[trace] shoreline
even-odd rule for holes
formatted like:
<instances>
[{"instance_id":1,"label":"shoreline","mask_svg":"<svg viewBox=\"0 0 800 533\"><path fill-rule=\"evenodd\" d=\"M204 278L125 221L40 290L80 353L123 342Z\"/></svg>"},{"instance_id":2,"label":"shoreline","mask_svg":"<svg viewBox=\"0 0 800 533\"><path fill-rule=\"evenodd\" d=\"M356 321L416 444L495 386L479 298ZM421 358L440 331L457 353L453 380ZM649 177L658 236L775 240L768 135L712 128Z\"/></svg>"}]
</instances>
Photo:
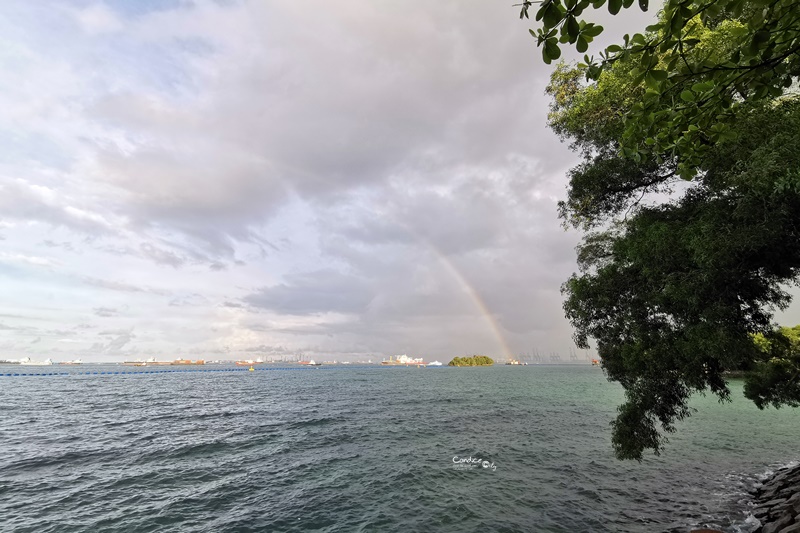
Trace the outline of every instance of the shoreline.
<instances>
[{"instance_id":1,"label":"shoreline","mask_svg":"<svg viewBox=\"0 0 800 533\"><path fill-rule=\"evenodd\" d=\"M753 493L753 505L752 516L759 521L760 525L755 529L753 533L800 533L800 465L785 467L775 471L773 475L767 479Z\"/></svg>"}]
</instances>

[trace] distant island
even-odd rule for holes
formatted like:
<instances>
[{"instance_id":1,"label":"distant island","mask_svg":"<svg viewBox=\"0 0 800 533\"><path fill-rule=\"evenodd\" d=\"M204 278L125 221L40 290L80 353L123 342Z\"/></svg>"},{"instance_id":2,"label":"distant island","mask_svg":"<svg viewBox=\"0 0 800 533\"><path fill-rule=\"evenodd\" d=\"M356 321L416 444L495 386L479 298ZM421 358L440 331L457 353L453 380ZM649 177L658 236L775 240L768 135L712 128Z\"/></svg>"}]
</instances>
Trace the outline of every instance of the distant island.
<instances>
[{"instance_id":1,"label":"distant island","mask_svg":"<svg viewBox=\"0 0 800 533\"><path fill-rule=\"evenodd\" d=\"M455 357L449 362L448 366L490 366L494 364L494 360L489 357L480 355L475 355L470 357Z\"/></svg>"}]
</instances>

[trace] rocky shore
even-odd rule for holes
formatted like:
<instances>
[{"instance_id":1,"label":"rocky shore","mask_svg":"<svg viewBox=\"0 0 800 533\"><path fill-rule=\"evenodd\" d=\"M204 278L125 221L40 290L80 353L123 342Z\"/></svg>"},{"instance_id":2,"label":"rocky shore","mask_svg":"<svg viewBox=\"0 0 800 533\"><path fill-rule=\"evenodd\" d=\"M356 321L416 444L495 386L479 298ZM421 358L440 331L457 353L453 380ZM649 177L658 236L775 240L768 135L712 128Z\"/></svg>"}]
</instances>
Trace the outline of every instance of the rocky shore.
<instances>
[{"instance_id":1,"label":"rocky shore","mask_svg":"<svg viewBox=\"0 0 800 533\"><path fill-rule=\"evenodd\" d=\"M800 465L779 470L759 488L755 491L753 515L762 525L753 533L800 533Z\"/></svg>"}]
</instances>

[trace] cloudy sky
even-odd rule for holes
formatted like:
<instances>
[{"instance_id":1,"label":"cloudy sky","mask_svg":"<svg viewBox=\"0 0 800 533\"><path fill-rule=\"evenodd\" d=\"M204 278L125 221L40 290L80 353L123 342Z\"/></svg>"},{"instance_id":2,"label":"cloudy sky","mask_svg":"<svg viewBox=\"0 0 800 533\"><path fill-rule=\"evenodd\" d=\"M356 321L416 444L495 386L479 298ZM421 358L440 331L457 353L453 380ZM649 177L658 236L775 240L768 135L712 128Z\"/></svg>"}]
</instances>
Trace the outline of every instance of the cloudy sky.
<instances>
[{"instance_id":1,"label":"cloudy sky","mask_svg":"<svg viewBox=\"0 0 800 533\"><path fill-rule=\"evenodd\" d=\"M0 14L0 358L112 360L154 356L224 358L300 354L343 360L404 353L433 359L477 352L503 357L536 349L568 356L571 332L561 310L560 284L572 273L578 233L563 231L556 217L556 202L565 195L565 172L576 159L544 126L548 103L543 93L549 72L511 1L339 0L334 2L109 0L3 2Z\"/></svg>"}]
</instances>

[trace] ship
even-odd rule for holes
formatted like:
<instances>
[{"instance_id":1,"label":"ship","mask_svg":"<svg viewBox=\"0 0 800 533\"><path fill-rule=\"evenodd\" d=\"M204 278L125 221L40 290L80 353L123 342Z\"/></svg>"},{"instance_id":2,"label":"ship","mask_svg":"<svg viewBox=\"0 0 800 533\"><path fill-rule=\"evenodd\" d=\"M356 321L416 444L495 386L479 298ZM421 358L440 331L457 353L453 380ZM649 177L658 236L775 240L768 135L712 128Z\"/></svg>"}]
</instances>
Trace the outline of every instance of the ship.
<instances>
[{"instance_id":1,"label":"ship","mask_svg":"<svg viewBox=\"0 0 800 533\"><path fill-rule=\"evenodd\" d=\"M433 361L427 364L429 365L426 366L443 366L443 363L439 361Z\"/></svg>"},{"instance_id":2,"label":"ship","mask_svg":"<svg viewBox=\"0 0 800 533\"><path fill-rule=\"evenodd\" d=\"M300 361L299 364L307 366L320 366L323 364L321 363L316 363L313 359L309 361Z\"/></svg>"},{"instance_id":3,"label":"ship","mask_svg":"<svg viewBox=\"0 0 800 533\"><path fill-rule=\"evenodd\" d=\"M261 358L256 358L258 359L239 360L234 363L238 366L251 366L264 363L264 360Z\"/></svg>"},{"instance_id":4,"label":"ship","mask_svg":"<svg viewBox=\"0 0 800 533\"><path fill-rule=\"evenodd\" d=\"M140 360L132 361L125 361L121 364L128 366L143 366L159 364L163 364L165 363L160 363L156 361L155 357L151 357L145 361Z\"/></svg>"},{"instance_id":5,"label":"ship","mask_svg":"<svg viewBox=\"0 0 800 533\"><path fill-rule=\"evenodd\" d=\"M29 357L25 357L19 361L19 365L36 366L45 366L54 365L53 361L49 358L42 362L40 361L32 361Z\"/></svg>"},{"instance_id":6,"label":"ship","mask_svg":"<svg viewBox=\"0 0 800 533\"><path fill-rule=\"evenodd\" d=\"M134 361L126 361L121 364L128 366L181 366L200 365L204 365L205 361L201 359L196 360L184 359L178 359L171 361L157 361L153 356L145 361L138 360Z\"/></svg>"},{"instance_id":7,"label":"ship","mask_svg":"<svg viewBox=\"0 0 800 533\"><path fill-rule=\"evenodd\" d=\"M390 356L389 360L383 360L380 365L395 366L427 366L427 363L424 362L423 358L411 358L404 354L393 357L395 356Z\"/></svg>"}]
</instances>

